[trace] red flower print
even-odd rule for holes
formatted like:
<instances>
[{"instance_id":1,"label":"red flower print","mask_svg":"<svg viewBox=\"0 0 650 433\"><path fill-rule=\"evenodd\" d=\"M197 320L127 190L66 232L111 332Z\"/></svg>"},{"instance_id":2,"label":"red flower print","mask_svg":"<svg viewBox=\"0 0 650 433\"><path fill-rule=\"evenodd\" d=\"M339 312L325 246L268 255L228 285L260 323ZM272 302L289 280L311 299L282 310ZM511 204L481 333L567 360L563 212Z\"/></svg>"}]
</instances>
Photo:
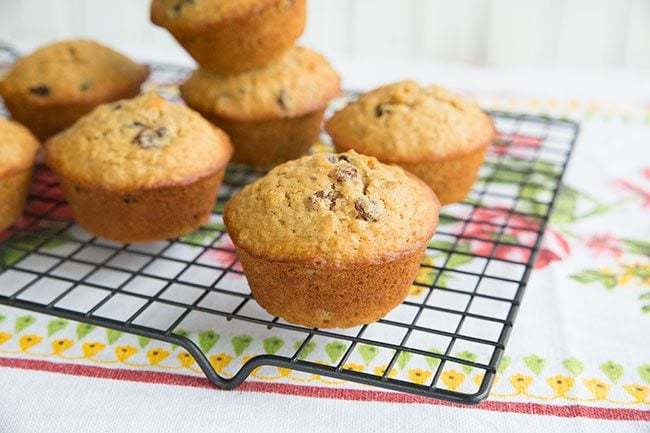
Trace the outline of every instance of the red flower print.
<instances>
[{"instance_id":1,"label":"red flower print","mask_svg":"<svg viewBox=\"0 0 650 433\"><path fill-rule=\"evenodd\" d=\"M553 262L561 261L568 257L571 251L568 243L564 237L557 231L551 228L547 228L545 232L541 247L536 261L534 265L535 270L544 268Z\"/></svg>"},{"instance_id":2,"label":"red flower print","mask_svg":"<svg viewBox=\"0 0 650 433\"><path fill-rule=\"evenodd\" d=\"M472 219L463 232L461 236L475 238L468 240L472 253L481 256L491 256L499 259L510 260L525 263L530 259L531 249L526 247L533 247L538 237L539 224L536 220L515 214L511 215L506 208L480 208L475 211ZM552 262L561 260L567 256L570 249L568 243L558 232L548 228L535 268L543 268ZM499 244L494 244L494 240L501 240ZM506 227L501 231L501 226L507 223Z\"/></svg>"},{"instance_id":3,"label":"red flower print","mask_svg":"<svg viewBox=\"0 0 650 433\"><path fill-rule=\"evenodd\" d=\"M646 167L642 170L642 174L644 178L650 180L650 167Z\"/></svg>"},{"instance_id":4,"label":"red flower print","mask_svg":"<svg viewBox=\"0 0 650 433\"><path fill-rule=\"evenodd\" d=\"M540 147L541 143L541 139L538 137L529 136L518 134L499 136L499 141L493 147L493 152L498 155L503 155L516 154L517 150L536 149Z\"/></svg>"},{"instance_id":5,"label":"red flower print","mask_svg":"<svg viewBox=\"0 0 650 433\"><path fill-rule=\"evenodd\" d=\"M618 239L610 234L605 234L603 235L595 235L590 237L585 240L585 245L595 253L595 255L608 254L617 257L622 254L622 250Z\"/></svg>"},{"instance_id":6,"label":"red flower print","mask_svg":"<svg viewBox=\"0 0 650 433\"><path fill-rule=\"evenodd\" d=\"M231 265L237 258L235 252L235 247L230 238L228 238L220 244L218 249L210 249L205 252L205 257L209 258L215 262L222 267L227 267Z\"/></svg>"}]
</instances>

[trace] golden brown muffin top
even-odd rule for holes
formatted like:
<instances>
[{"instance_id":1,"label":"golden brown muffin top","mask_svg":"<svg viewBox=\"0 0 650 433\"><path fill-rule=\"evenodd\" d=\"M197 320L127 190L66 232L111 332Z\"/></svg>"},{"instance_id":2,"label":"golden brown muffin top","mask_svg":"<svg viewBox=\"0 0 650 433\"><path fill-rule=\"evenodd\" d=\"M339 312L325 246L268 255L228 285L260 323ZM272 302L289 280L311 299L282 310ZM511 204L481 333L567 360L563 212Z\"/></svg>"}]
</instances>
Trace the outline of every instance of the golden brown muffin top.
<instances>
[{"instance_id":1,"label":"golden brown muffin top","mask_svg":"<svg viewBox=\"0 0 650 433\"><path fill-rule=\"evenodd\" d=\"M383 161L402 163L444 159L465 154L490 143L494 135L493 123L475 102L452 93L439 86L422 87L414 81L404 81L380 87L363 95L336 113L326 124L326 130L333 138L339 150L353 149L358 152L374 156Z\"/></svg>"},{"instance_id":2,"label":"golden brown muffin top","mask_svg":"<svg viewBox=\"0 0 650 433\"><path fill-rule=\"evenodd\" d=\"M323 56L307 48L301 47L293 47L278 61L261 69L227 77L216 75L202 69L196 70L181 87L181 95L191 106L204 113L209 113L219 117L242 121L256 121L300 116L324 108L329 101L340 94L340 79L337 73Z\"/></svg>"},{"instance_id":3,"label":"golden brown muffin top","mask_svg":"<svg viewBox=\"0 0 650 433\"><path fill-rule=\"evenodd\" d=\"M99 106L68 129L49 139L45 144L46 163L71 180L92 187L122 191L188 184L225 167L232 153L232 148L226 134L210 124L197 113L182 105L169 102L154 93L147 93L136 98Z\"/></svg>"},{"instance_id":4,"label":"golden brown muffin top","mask_svg":"<svg viewBox=\"0 0 650 433\"><path fill-rule=\"evenodd\" d=\"M33 105L42 106L57 106L61 105L99 103L110 100L112 96L145 81L149 73L148 66L137 64L121 54L96 42L87 40L68 40L54 43L41 48L26 57L19 59L0 83L0 93L4 98L19 97Z\"/></svg>"},{"instance_id":5,"label":"golden brown muffin top","mask_svg":"<svg viewBox=\"0 0 650 433\"><path fill-rule=\"evenodd\" d=\"M375 159L351 151L341 154L318 154L285 163L271 170L266 176L247 186L227 203L224 218L229 233L236 245L252 255L270 260L303 262L318 266L340 268L358 264L370 264L395 259L424 247L432 235L438 221L439 203L432 191L421 181L399 167L382 164Z\"/></svg>"},{"instance_id":6,"label":"golden brown muffin top","mask_svg":"<svg viewBox=\"0 0 650 433\"><path fill-rule=\"evenodd\" d=\"M31 167L34 163L39 146L39 142L28 129L18 123L0 117L0 178L11 175Z\"/></svg>"},{"instance_id":7,"label":"golden brown muffin top","mask_svg":"<svg viewBox=\"0 0 650 433\"><path fill-rule=\"evenodd\" d=\"M295 0L152 0L150 12L152 22L165 28L191 32L201 30L218 25L224 21L237 19L250 14L258 14L264 9L278 4L282 7L284 3L288 8Z\"/></svg>"}]
</instances>

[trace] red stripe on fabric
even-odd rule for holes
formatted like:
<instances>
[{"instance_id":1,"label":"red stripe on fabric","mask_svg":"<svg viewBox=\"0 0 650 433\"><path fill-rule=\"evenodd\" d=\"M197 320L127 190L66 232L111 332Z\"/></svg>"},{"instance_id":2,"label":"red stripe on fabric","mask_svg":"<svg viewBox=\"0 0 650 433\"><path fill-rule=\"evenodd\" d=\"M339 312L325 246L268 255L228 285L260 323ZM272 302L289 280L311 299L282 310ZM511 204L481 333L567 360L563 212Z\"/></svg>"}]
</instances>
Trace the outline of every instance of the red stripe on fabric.
<instances>
[{"instance_id":1,"label":"red stripe on fabric","mask_svg":"<svg viewBox=\"0 0 650 433\"><path fill-rule=\"evenodd\" d=\"M269 393L317 398L339 399L357 401L371 401L391 403L424 404L491 411L564 417L581 417L595 419L633 421L650 421L650 410L604 408L575 405L553 405L530 403L488 401L472 406L467 406L424 397L401 393L381 391L343 389L275 383L253 382L245 382L236 389L239 391ZM76 364L57 363L49 361L8 358L0 357L0 367L5 367L29 370L36 370L71 375L137 382L204 388L215 388L206 378L160 372L119 369Z\"/></svg>"}]
</instances>

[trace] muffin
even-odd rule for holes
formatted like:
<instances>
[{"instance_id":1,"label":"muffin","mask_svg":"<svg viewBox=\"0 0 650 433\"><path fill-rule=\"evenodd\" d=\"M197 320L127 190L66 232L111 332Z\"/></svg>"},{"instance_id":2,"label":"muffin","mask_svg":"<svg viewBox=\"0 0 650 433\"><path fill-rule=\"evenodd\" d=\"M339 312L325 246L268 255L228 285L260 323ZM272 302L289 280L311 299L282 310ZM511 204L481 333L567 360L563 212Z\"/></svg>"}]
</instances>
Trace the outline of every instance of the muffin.
<instances>
[{"instance_id":1,"label":"muffin","mask_svg":"<svg viewBox=\"0 0 650 433\"><path fill-rule=\"evenodd\" d=\"M151 7L151 22L167 29L203 68L222 75L235 74L260 68L278 58L291 47L304 30L306 17L306 0L153 0Z\"/></svg>"},{"instance_id":2,"label":"muffin","mask_svg":"<svg viewBox=\"0 0 650 433\"><path fill-rule=\"evenodd\" d=\"M30 185L32 170L39 146L38 142L32 134L26 128L19 124L0 117L0 232L12 225L20 216L24 208Z\"/></svg>"},{"instance_id":3,"label":"muffin","mask_svg":"<svg viewBox=\"0 0 650 433\"><path fill-rule=\"evenodd\" d=\"M83 117L70 128L48 140L45 145L45 160L59 178L64 194L79 225L95 235L120 242L144 242L180 236L194 230L209 219L232 149L226 135L187 107L169 102L154 93L148 93L133 99L102 105Z\"/></svg>"},{"instance_id":4,"label":"muffin","mask_svg":"<svg viewBox=\"0 0 650 433\"><path fill-rule=\"evenodd\" d=\"M438 86L422 87L412 80L384 86L365 94L335 114L325 125L339 151L353 149L358 152L376 157L382 162L398 164L422 179L433 189L443 205L463 200L471 189L489 146L496 135L492 120L474 102L456 95Z\"/></svg>"},{"instance_id":5,"label":"muffin","mask_svg":"<svg viewBox=\"0 0 650 433\"><path fill-rule=\"evenodd\" d=\"M247 186L226 204L224 219L255 300L271 314L295 323L312 327L350 327L376 321L404 300L418 270L421 259L438 221L439 203L432 191L419 179L396 166L385 165L372 158L351 151L341 154L316 154L282 164L257 181Z\"/></svg>"},{"instance_id":6,"label":"muffin","mask_svg":"<svg viewBox=\"0 0 650 433\"><path fill-rule=\"evenodd\" d=\"M302 47L294 47L278 61L264 68L235 76L224 77L212 74L204 69L196 70L181 87L181 95L188 105L228 133L235 148L234 162L247 164L258 167L269 167L302 156L318 138L325 109L329 101L340 94L340 78L325 58L312 50Z\"/></svg>"},{"instance_id":7,"label":"muffin","mask_svg":"<svg viewBox=\"0 0 650 433\"><path fill-rule=\"evenodd\" d=\"M73 124L76 120L100 104L136 96L149 73L148 67L136 64L126 57L105 46L89 40L67 40L48 45L17 61L0 84L0 95L4 98L5 104L14 119L25 125L36 135L43 140Z\"/></svg>"}]
</instances>

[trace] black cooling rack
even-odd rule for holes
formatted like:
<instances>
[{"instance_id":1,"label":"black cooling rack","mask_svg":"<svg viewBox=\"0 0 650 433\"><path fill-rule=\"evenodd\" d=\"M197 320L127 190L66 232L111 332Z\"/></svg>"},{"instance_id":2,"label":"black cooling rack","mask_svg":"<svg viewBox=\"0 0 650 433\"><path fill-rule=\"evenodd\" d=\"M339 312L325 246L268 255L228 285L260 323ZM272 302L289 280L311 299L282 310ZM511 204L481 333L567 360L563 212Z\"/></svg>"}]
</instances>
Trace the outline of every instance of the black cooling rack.
<instances>
[{"instance_id":1,"label":"black cooling rack","mask_svg":"<svg viewBox=\"0 0 650 433\"><path fill-rule=\"evenodd\" d=\"M492 112L499 134L481 170L480 177L466 201L443 208L440 226L430 245L408 300L379 322L346 330L305 328L268 315L251 296L220 217L225 201L236 191L259 175L242 167L229 168L210 224L193 234L180 239L140 245L116 244L91 236L74 224L53 176L45 167L38 167L28 207L21 221L0 236L0 304L60 317L160 340L185 348L212 383L227 390L241 384L257 367L270 366L356 382L393 390L464 403L476 403L487 397L507 342L578 132L578 125L570 121L520 114ZM188 72L182 68L155 66L152 85L174 98L176 82ZM230 341L235 349L226 369L216 341Z\"/></svg>"}]
</instances>

